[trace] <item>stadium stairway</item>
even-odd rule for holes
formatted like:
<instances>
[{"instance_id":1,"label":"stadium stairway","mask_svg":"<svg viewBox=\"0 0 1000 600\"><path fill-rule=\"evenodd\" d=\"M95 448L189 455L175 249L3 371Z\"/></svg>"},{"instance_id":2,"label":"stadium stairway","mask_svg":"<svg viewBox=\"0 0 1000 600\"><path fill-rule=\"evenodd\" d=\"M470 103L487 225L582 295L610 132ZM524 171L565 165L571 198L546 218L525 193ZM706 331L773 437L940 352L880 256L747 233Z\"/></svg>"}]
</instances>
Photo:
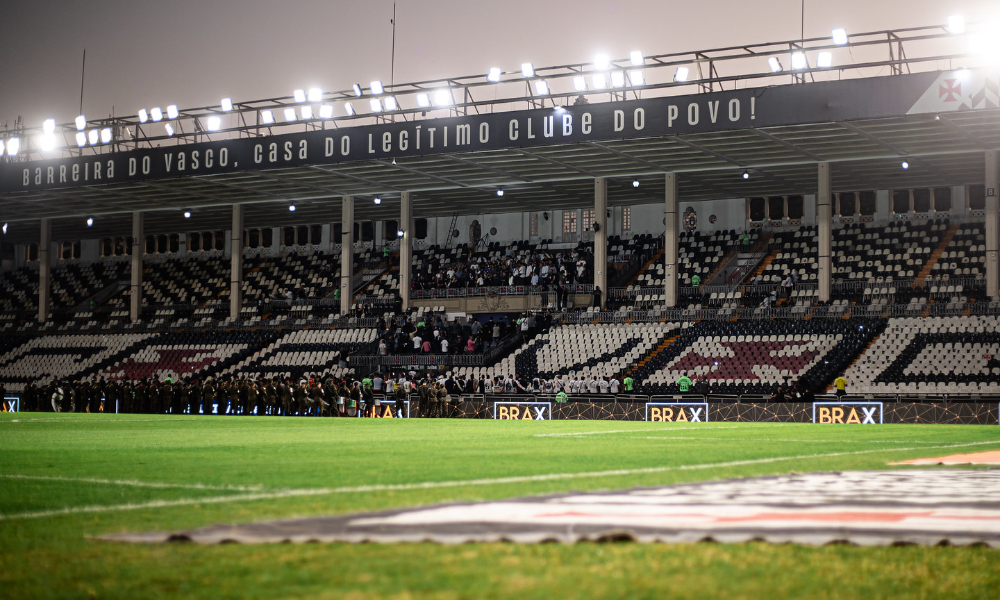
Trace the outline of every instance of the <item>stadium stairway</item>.
<instances>
[{"instance_id":1,"label":"stadium stairway","mask_svg":"<svg viewBox=\"0 0 1000 600\"><path fill-rule=\"evenodd\" d=\"M661 246L646 263L642 265L632 277L620 287L629 288L634 286L641 275L645 273L654 265L663 258L665 249Z\"/></svg>"},{"instance_id":2,"label":"stadium stairway","mask_svg":"<svg viewBox=\"0 0 1000 600\"><path fill-rule=\"evenodd\" d=\"M916 275L912 288L924 288L928 277L944 251L949 247L959 228L959 224L951 224L947 230L917 276Z\"/></svg>"},{"instance_id":3,"label":"stadium stairway","mask_svg":"<svg viewBox=\"0 0 1000 600\"><path fill-rule=\"evenodd\" d=\"M680 337L680 334L671 336L659 343L648 355L643 358L635 365L627 371L627 375L632 376L641 368L654 359Z\"/></svg>"}]
</instances>

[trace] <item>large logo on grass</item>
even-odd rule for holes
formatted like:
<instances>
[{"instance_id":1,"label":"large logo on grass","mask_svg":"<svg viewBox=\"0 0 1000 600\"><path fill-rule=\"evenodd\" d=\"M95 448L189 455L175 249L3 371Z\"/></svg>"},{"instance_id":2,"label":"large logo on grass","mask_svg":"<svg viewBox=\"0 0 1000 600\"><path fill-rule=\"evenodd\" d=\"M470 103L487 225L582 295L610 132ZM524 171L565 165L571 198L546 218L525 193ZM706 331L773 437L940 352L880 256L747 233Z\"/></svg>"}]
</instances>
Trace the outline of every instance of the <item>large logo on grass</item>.
<instances>
[{"instance_id":1,"label":"large logo on grass","mask_svg":"<svg viewBox=\"0 0 1000 600\"><path fill-rule=\"evenodd\" d=\"M498 401L493 403L493 415L494 419L505 420L551 420L551 402L528 402L506 401Z\"/></svg>"},{"instance_id":2,"label":"large logo on grass","mask_svg":"<svg viewBox=\"0 0 1000 600\"><path fill-rule=\"evenodd\" d=\"M883 420L883 404L879 402L813 402L813 423L822 424L881 424Z\"/></svg>"},{"instance_id":3,"label":"large logo on grass","mask_svg":"<svg viewBox=\"0 0 1000 600\"><path fill-rule=\"evenodd\" d=\"M666 367L675 379L683 372L700 379L717 380L782 381L784 370L796 378L809 369L826 351L826 340L773 341L705 341L713 338L701 338L700 344L693 345Z\"/></svg>"},{"instance_id":4,"label":"large logo on grass","mask_svg":"<svg viewBox=\"0 0 1000 600\"><path fill-rule=\"evenodd\" d=\"M645 406L645 420L655 422L690 422L695 423L708 422L708 403L654 403L648 402Z\"/></svg>"}]
</instances>

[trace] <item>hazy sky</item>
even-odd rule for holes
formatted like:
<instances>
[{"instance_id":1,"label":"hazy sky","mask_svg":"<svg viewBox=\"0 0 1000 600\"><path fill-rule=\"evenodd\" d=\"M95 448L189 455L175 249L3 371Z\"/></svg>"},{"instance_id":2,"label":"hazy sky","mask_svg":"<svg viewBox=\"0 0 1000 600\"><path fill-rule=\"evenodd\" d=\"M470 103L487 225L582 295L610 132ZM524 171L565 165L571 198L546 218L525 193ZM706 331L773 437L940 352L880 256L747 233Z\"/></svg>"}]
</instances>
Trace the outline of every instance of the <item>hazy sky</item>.
<instances>
[{"instance_id":1,"label":"hazy sky","mask_svg":"<svg viewBox=\"0 0 1000 600\"><path fill-rule=\"evenodd\" d=\"M20 114L29 126L39 126L45 117L68 123L78 114L82 52L87 51L83 112L90 118L135 114L140 107L175 103L182 107L214 105L226 95L237 101L289 95L293 89L318 86L326 90L346 89L354 82L389 81L392 0L10 0L0 13L0 123L11 126ZM590 61L598 51L622 58L635 48L649 54L793 39L800 34L800 0L747 0L623 1L593 0L547 1L401 0L397 4L395 81L400 82L483 73L492 65L512 71L528 60L538 66ZM1000 2L971 0L805 0L805 36L827 35L836 26L855 32L944 23L949 14L962 13L971 21L997 16Z\"/></svg>"}]
</instances>

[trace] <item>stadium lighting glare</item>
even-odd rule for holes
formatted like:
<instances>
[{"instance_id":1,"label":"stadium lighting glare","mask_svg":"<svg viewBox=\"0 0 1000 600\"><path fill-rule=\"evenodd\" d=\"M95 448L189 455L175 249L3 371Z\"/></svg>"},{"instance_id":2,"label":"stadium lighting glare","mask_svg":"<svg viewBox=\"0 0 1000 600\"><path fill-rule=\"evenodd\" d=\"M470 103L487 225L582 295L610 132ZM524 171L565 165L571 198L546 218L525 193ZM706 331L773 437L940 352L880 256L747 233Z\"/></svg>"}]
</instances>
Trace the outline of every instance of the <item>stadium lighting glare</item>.
<instances>
[{"instance_id":1,"label":"stadium lighting glare","mask_svg":"<svg viewBox=\"0 0 1000 600\"><path fill-rule=\"evenodd\" d=\"M176 105L172 104L173 105L168 105L167 109L167 115L170 120L174 120L178 118L179 113L178 109Z\"/></svg>"},{"instance_id":2,"label":"stadium lighting glare","mask_svg":"<svg viewBox=\"0 0 1000 600\"><path fill-rule=\"evenodd\" d=\"M50 118L43 121L43 130L45 134L53 134L55 130L55 119Z\"/></svg>"},{"instance_id":3,"label":"stadium lighting glare","mask_svg":"<svg viewBox=\"0 0 1000 600\"><path fill-rule=\"evenodd\" d=\"M744 170L743 174L742 172L742 177L744 180L748 180L750 178L750 174L748 170Z\"/></svg>"},{"instance_id":4,"label":"stadium lighting glare","mask_svg":"<svg viewBox=\"0 0 1000 600\"><path fill-rule=\"evenodd\" d=\"M86 218L86 223L88 227L92 227L93 223L94 223L94 219L92 216L88 216L87 220Z\"/></svg>"},{"instance_id":5,"label":"stadium lighting glare","mask_svg":"<svg viewBox=\"0 0 1000 600\"><path fill-rule=\"evenodd\" d=\"M143 108L138 111L138 116L140 123L146 123L148 120L148 114L145 108Z\"/></svg>"},{"instance_id":6,"label":"stadium lighting glare","mask_svg":"<svg viewBox=\"0 0 1000 600\"><path fill-rule=\"evenodd\" d=\"M233 110L233 104L231 98L226 97L221 100L221 108L223 112L229 112Z\"/></svg>"},{"instance_id":7,"label":"stadium lighting glare","mask_svg":"<svg viewBox=\"0 0 1000 600\"><path fill-rule=\"evenodd\" d=\"M268 110L260 111L261 122L268 125L274 123L274 117L272 111Z\"/></svg>"},{"instance_id":8,"label":"stadium lighting glare","mask_svg":"<svg viewBox=\"0 0 1000 600\"><path fill-rule=\"evenodd\" d=\"M86 117L83 115L78 115L75 120L75 124L78 131L83 131L86 127Z\"/></svg>"},{"instance_id":9,"label":"stadium lighting glare","mask_svg":"<svg viewBox=\"0 0 1000 600\"><path fill-rule=\"evenodd\" d=\"M294 109L289 107L284 109L283 114L285 122L291 122L295 121L297 117Z\"/></svg>"},{"instance_id":10,"label":"stadium lighting glare","mask_svg":"<svg viewBox=\"0 0 1000 600\"><path fill-rule=\"evenodd\" d=\"M451 105L454 101L451 90L449 89L441 89L434 92L434 104L438 106L444 106Z\"/></svg>"},{"instance_id":11,"label":"stadium lighting glare","mask_svg":"<svg viewBox=\"0 0 1000 600\"><path fill-rule=\"evenodd\" d=\"M430 103L428 94L423 93L417 94L416 99L418 106L424 108L429 107Z\"/></svg>"},{"instance_id":12,"label":"stadium lighting glare","mask_svg":"<svg viewBox=\"0 0 1000 600\"><path fill-rule=\"evenodd\" d=\"M296 103L302 103L306 101L306 95L304 89L296 89L293 93L293 98Z\"/></svg>"},{"instance_id":13,"label":"stadium lighting glare","mask_svg":"<svg viewBox=\"0 0 1000 600\"><path fill-rule=\"evenodd\" d=\"M359 84L356 83L352 85L352 89L356 97L361 97L362 95L362 89Z\"/></svg>"},{"instance_id":14,"label":"stadium lighting glare","mask_svg":"<svg viewBox=\"0 0 1000 600\"><path fill-rule=\"evenodd\" d=\"M806 56L803 52L796 52L791 54L791 61L792 69L796 70L800 70L808 68L808 62Z\"/></svg>"},{"instance_id":15,"label":"stadium lighting glare","mask_svg":"<svg viewBox=\"0 0 1000 600\"><path fill-rule=\"evenodd\" d=\"M628 73L630 85L635 86L641 86L645 84L643 71L637 70L633 70Z\"/></svg>"},{"instance_id":16,"label":"stadium lighting glare","mask_svg":"<svg viewBox=\"0 0 1000 600\"><path fill-rule=\"evenodd\" d=\"M775 73L782 72L783 68L778 58L773 56L768 59L768 64L772 72Z\"/></svg>"},{"instance_id":17,"label":"stadium lighting glare","mask_svg":"<svg viewBox=\"0 0 1000 600\"><path fill-rule=\"evenodd\" d=\"M185 210L183 214L183 216L185 219L189 219L190 218L192 213L191 212L190 210Z\"/></svg>"},{"instance_id":18,"label":"stadium lighting glare","mask_svg":"<svg viewBox=\"0 0 1000 600\"><path fill-rule=\"evenodd\" d=\"M344 106L345 110L345 113L349 116L353 116L356 114L355 110L353 106L350 102L346 102Z\"/></svg>"},{"instance_id":19,"label":"stadium lighting glare","mask_svg":"<svg viewBox=\"0 0 1000 600\"><path fill-rule=\"evenodd\" d=\"M536 94L541 95L548 95L549 89L547 82L544 80L536 80L534 86Z\"/></svg>"},{"instance_id":20,"label":"stadium lighting glare","mask_svg":"<svg viewBox=\"0 0 1000 600\"><path fill-rule=\"evenodd\" d=\"M529 62L530 63L522 63L521 68L522 75L526 78L534 77L535 73L534 71L533 64Z\"/></svg>"},{"instance_id":21,"label":"stadium lighting glare","mask_svg":"<svg viewBox=\"0 0 1000 600\"><path fill-rule=\"evenodd\" d=\"M294 204L290 204L288 208L289 212L294 212L296 211L296 207Z\"/></svg>"},{"instance_id":22,"label":"stadium lighting glare","mask_svg":"<svg viewBox=\"0 0 1000 600\"><path fill-rule=\"evenodd\" d=\"M308 120L313 118L313 110L311 106L305 104L300 110L302 119Z\"/></svg>"},{"instance_id":23,"label":"stadium lighting glare","mask_svg":"<svg viewBox=\"0 0 1000 600\"><path fill-rule=\"evenodd\" d=\"M88 131L88 138L89 144L93 146L97 144L99 140L99 131L95 129Z\"/></svg>"},{"instance_id":24,"label":"stadium lighting glare","mask_svg":"<svg viewBox=\"0 0 1000 600\"><path fill-rule=\"evenodd\" d=\"M112 132L111 128L105 128L101 130L100 134L101 144L109 144L112 140Z\"/></svg>"},{"instance_id":25,"label":"stadium lighting glare","mask_svg":"<svg viewBox=\"0 0 1000 600\"><path fill-rule=\"evenodd\" d=\"M635 50L630 53L630 61L633 66L644 66L644 57L641 51Z\"/></svg>"},{"instance_id":26,"label":"stadium lighting glare","mask_svg":"<svg viewBox=\"0 0 1000 600\"><path fill-rule=\"evenodd\" d=\"M380 196L375 196L374 200L373 201L375 205L380 205L382 200Z\"/></svg>"},{"instance_id":27,"label":"stadium lighting glare","mask_svg":"<svg viewBox=\"0 0 1000 600\"><path fill-rule=\"evenodd\" d=\"M84 147L87 142L87 136L85 132L79 131L76 135L76 141L79 147Z\"/></svg>"},{"instance_id":28,"label":"stadium lighting glare","mask_svg":"<svg viewBox=\"0 0 1000 600\"><path fill-rule=\"evenodd\" d=\"M675 72L674 77L674 81L679 82L687 82L689 75L689 69L686 67L678 67Z\"/></svg>"},{"instance_id":29,"label":"stadium lighting glare","mask_svg":"<svg viewBox=\"0 0 1000 600\"><path fill-rule=\"evenodd\" d=\"M594 64L595 69L604 71L610 69L610 60L608 56L604 54L599 54L595 57Z\"/></svg>"},{"instance_id":30,"label":"stadium lighting glare","mask_svg":"<svg viewBox=\"0 0 1000 600\"><path fill-rule=\"evenodd\" d=\"M402 238L404 235L404 231L401 229L400 228L397 232L397 236L398 238Z\"/></svg>"},{"instance_id":31,"label":"stadium lighting glare","mask_svg":"<svg viewBox=\"0 0 1000 600\"><path fill-rule=\"evenodd\" d=\"M172 137L174 133L174 129L171 125L171 124L167 123L166 125L165 123L165 130L168 136L168 137Z\"/></svg>"},{"instance_id":32,"label":"stadium lighting glare","mask_svg":"<svg viewBox=\"0 0 1000 600\"><path fill-rule=\"evenodd\" d=\"M162 120L163 114L159 107L155 107L151 109L150 114L151 117L154 122L158 122Z\"/></svg>"},{"instance_id":33,"label":"stadium lighting glare","mask_svg":"<svg viewBox=\"0 0 1000 600\"><path fill-rule=\"evenodd\" d=\"M496 195L499 197L503 197L504 195L504 190L501 188L500 188L496 191Z\"/></svg>"},{"instance_id":34,"label":"stadium lighting glare","mask_svg":"<svg viewBox=\"0 0 1000 600\"><path fill-rule=\"evenodd\" d=\"M848 43L848 36L846 30L842 28L832 30L832 37L834 44L839 45L844 45Z\"/></svg>"},{"instance_id":35,"label":"stadium lighting glare","mask_svg":"<svg viewBox=\"0 0 1000 600\"><path fill-rule=\"evenodd\" d=\"M584 76L575 76L573 80L574 85L574 89L579 92L587 91L587 85L586 80Z\"/></svg>"},{"instance_id":36,"label":"stadium lighting glare","mask_svg":"<svg viewBox=\"0 0 1000 600\"><path fill-rule=\"evenodd\" d=\"M2 227L2 231L5 236L7 233L8 228L8 224L9 223L5 222Z\"/></svg>"},{"instance_id":37,"label":"stadium lighting glare","mask_svg":"<svg viewBox=\"0 0 1000 600\"><path fill-rule=\"evenodd\" d=\"M495 67L490 68L486 77L488 81L495 83L499 82L501 78L502 72L501 68Z\"/></svg>"},{"instance_id":38,"label":"stadium lighting glare","mask_svg":"<svg viewBox=\"0 0 1000 600\"><path fill-rule=\"evenodd\" d=\"M621 71L615 71L611 73L611 81L612 87L623 87L625 83L624 73Z\"/></svg>"},{"instance_id":39,"label":"stadium lighting glare","mask_svg":"<svg viewBox=\"0 0 1000 600\"><path fill-rule=\"evenodd\" d=\"M384 88L382 82L378 80L370 81L370 87L371 93L375 95L379 95L384 92Z\"/></svg>"},{"instance_id":40,"label":"stadium lighting glare","mask_svg":"<svg viewBox=\"0 0 1000 600\"><path fill-rule=\"evenodd\" d=\"M640 183L638 179L636 179L632 181L633 188L637 188L640 187Z\"/></svg>"},{"instance_id":41,"label":"stadium lighting glare","mask_svg":"<svg viewBox=\"0 0 1000 600\"><path fill-rule=\"evenodd\" d=\"M319 115L321 119L331 119L334 113L334 109L332 105L324 104L319 107Z\"/></svg>"},{"instance_id":42,"label":"stadium lighting glare","mask_svg":"<svg viewBox=\"0 0 1000 600\"><path fill-rule=\"evenodd\" d=\"M382 112L382 104L380 99L376 98L371 98L369 102L371 112L375 113Z\"/></svg>"},{"instance_id":43,"label":"stadium lighting glare","mask_svg":"<svg viewBox=\"0 0 1000 600\"><path fill-rule=\"evenodd\" d=\"M908 161L903 160L905 161L902 161L901 166L904 170L907 170L909 167L910 166L908 162Z\"/></svg>"},{"instance_id":44,"label":"stadium lighting glare","mask_svg":"<svg viewBox=\"0 0 1000 600\"><path fill-rule=\"evenodd\" d=\"M385 110L390 111L396 110L399 108L398 103L395 97L390 96L385 98Z\"/></svg>"},{"instance_id":45,"label":"stadium lighting glare","mask_svg":"<svg viewBox=\"0 0 1000 600\"><path fill-rule=\"evenodd\" d=\"M607 87L607 83L606 76L602 73L597 73L592 76L592 85L594 89L604 89Z\"/></svg>"},{"instance_id":46,"label":"stadium lighting glare","mask_svg":"<svg viewBox=\"0 0 1000 600\"><path fill-rule=\"evenodd\" d=\"M825 52L819 52L817 56L817 66L821 68L830 68L833 62L832 53L824 51Z\"/></svg>"},{"instance_id":47,"label":"stadium lighting glare","mask_svg":"<svg viewBox=\"0 0 1000 600\"><path fill-rule=\"evenodd\" d=\"M221 118L218 116L210 116L207 120L207 129L210 131L218 131L221 127Z\"/></svg>"},{"instance_id":48,"label":"stadium lighting glare","mask_svg":"<svg viewBox=\"0 0 1000 600\"><path fill-rule=\"evenodd\" d=\"M947 20L947 28L948 32L957 35L965 33L966 29L964 17L961 15L950 15Z\"/></svg>"},{"instance_id":49,"label":"stadium lighting glare","mask_svg":"<svg viewBox=\"0 0 1000 600\"><path fill-rule=\"evenodd\" d=\"M43 152L48 152L54 149L56 145L56 138L54 134L50 133L45 133L40 136L39 140L39 144L40 148Z\"/></svg>"},{"instance_id":50,"label":"stadium lighting glare","mask_svg":"<svg viewBox=\"0 0 1000 600\"><path fill-rule=\"evenodd\" d=\"M323 92L319 87L313 87L308 90L308 98L309 102L317 103L321 101Z\"/></svg>"}]
</instances>

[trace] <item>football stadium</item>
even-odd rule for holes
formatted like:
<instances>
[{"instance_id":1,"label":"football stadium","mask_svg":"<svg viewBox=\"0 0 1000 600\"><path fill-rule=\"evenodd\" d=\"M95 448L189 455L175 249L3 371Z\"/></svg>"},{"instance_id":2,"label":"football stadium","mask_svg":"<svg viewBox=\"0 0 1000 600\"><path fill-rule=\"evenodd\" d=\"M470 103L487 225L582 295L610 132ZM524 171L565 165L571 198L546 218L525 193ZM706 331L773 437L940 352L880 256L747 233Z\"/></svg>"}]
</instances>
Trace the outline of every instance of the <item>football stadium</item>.
<instances>
[{"instance_id":1,"label":"football stadium","mask_svg":"<svg viewBox=\"0 0 1000 600\"><path fill-rule=\"evenodd\" d=\"M30 105L0 107L0 593L3 598L996 598L1000 577L1000 11L970 1L968 15L918 2L894 30L853 24L882 23L874 13L829 22L794 1L795 32L765 43L757 33L720 28L716 47L682 48L640 23L568 61L566 48L539 53L553 64L530 62L532 42L499 34L522 5L482 7L482 19L500 19L479 44L427 35L427 18L442 19L441 30L475 23L475 11L443 1L416 5L334 3L344 14L274 35L274 41L328 27L345 41L392 33L381 56L342 74L316 73L233 65L230 95L219 97L185 60L163 70L192 76L163 85L134 76L84 102L102 76L100 41L74 33L72 101L49 103L42 89L0 75L2 95ZM196 33L270 21L258 14L171 33L171 44L223 47ZM663 6L585 3L591 24L627 12L665 18ZM732 18L780 3L712 1ZM142 60L161 43L156 31L138 35L136 54L112 60ZM101 13L116 37L138 16ZM464 55L431 62L433 44ZM6 39L27 40L13 20L1 30ZM105 118L103 99L123 98ZM575 45L564 32L548 42Z\"/></svg>"}]
</instances>

